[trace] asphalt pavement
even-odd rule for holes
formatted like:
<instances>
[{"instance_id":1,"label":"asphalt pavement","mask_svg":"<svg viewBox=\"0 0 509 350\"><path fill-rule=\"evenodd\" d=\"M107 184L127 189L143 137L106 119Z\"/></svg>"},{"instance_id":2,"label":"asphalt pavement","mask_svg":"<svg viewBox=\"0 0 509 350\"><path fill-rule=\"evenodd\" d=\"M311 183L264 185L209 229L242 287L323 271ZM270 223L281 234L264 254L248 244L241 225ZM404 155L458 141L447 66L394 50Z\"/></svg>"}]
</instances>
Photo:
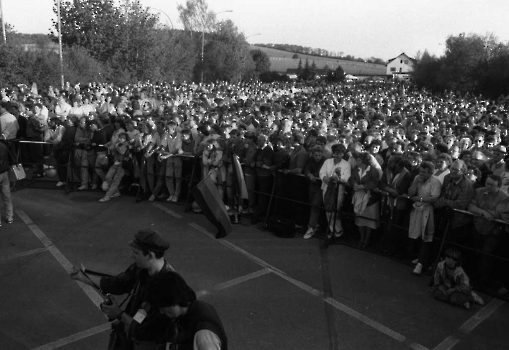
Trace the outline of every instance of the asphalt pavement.
<instances>
[{"instance_id":1,"label":"asphalt pavement","mask_svg":"<svg viewBox=\"0 0 509 350\"><path fill-rule=\"evenodd\" d=\"M184 211L184 206L163 201L135 203L133 197L124 195L104 204L97 201L103 196L99 191L65 193L54 189L21 189L12 193L16 216L12 224L1 223L0 232L0 297L2 308L0 315L0 349L105 349L107 344L109 324L97 306L101 299L97 292L71 280L67 275L71 267L83 263L87 268L112 274L119 273L131 263L128 242L139 228L152 227L169 239L171 247L166 257L172 266L181 273L202 299L214 304L222 319L228 336L230 349L257 350L414 349L418 350L509 349L509 308L506 302L485 296L486 306L475 305L468 310L435 301L427 291L429 277L415 277L409 267L384 257L342 245L334 245L324 248L320 239L303 240L301 235L288 239L280 238L249 224L249 220L244 218L225 239L214 239L215 230L202 215Z\"/></svg>"}]
</instances>

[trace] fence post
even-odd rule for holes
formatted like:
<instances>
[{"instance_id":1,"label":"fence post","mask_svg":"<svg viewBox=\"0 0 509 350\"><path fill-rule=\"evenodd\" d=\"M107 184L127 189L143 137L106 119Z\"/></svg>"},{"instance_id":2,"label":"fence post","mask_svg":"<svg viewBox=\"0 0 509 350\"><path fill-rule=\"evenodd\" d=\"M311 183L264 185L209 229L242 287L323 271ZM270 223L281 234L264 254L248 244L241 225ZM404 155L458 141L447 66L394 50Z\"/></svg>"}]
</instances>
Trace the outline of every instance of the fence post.
<instances>
[{"instance_id":1,"label":"fence post","mask_svg":"<svg viewBox=\"0 0 509 350\"><path fill-rule=\"evenodd\" d=\"M455 213L451 210L449 209L445 210L447 211L448 215L446 215L447 218L446 225L442 239L437 256L433 265L432 266L434 267L432 277L431 275L430 283L434 282L433 281L434 272L440 260L450 229L450 225L452 217Z\"/></svg>"}]
</instances>

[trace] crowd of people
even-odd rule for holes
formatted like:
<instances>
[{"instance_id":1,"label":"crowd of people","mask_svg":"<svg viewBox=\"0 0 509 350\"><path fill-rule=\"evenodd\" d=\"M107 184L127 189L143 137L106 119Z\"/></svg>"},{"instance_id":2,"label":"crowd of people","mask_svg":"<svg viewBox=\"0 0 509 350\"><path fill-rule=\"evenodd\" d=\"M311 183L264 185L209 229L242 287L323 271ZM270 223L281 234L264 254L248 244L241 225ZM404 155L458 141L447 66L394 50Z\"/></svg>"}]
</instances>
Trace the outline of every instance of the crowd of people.
<instances>
[{"instance_id":1,"label":"crowd of people","mask_svg":"<svg viewBox=\"0 0 509 350\"><path fill-rule=\"evenodd\" d=\"M103 203L119 196L121 187L138 186L136 202L162 200L174 203L182 200L183 185L195 163L199 163L199 178L211 177L227 209L250 216L251 224L265 223L267 216L280 215L293 218L297 228L303 228L304 238L309 239L322 229L332 239L347 235L357 237L360 249L379 245L382 253L416 258L413 273L419 275L435 266L437 240L447 234L448 243L458 246L476 286L485 286L496 278L501 282L497 292L507 296L509 284L507 277L508 237L504 221L509 221L509 164L506 160L509 143L509 96L493 100L480 96L456 94L452 92L432 93L402 82L360 82L346 84L304 83L238 83L188 84L144 83L122 86L94 83L41 90L19 86L1 89L0 126L2 139L33 141L20 145L22 162L36 165L34 176L44 176L46 157L55 158L59 187L70 181L79 181L78 191L104 190ZM232 159L235 155L242 164L248 199L241 199ZM350 211L355 219L350 222L345 214Z\"/></svg>"}]
</instances>

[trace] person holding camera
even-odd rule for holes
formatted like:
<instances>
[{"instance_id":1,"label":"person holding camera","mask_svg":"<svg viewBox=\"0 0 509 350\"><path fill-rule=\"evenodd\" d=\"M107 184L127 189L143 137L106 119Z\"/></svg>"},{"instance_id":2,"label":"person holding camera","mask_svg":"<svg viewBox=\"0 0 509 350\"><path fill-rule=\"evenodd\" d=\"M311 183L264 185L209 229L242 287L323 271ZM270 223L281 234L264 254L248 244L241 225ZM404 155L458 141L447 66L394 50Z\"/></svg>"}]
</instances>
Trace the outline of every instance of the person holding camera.
<instances>
[{"instance_id":1,"label":"person holding camera","mask_svg":"<svg viewBox=\"0 0 509 350\"><path fill-rule=\"evenodd\" d=\"M98 289L107 296L107 300L101 305L101 309L106 316L113 321L112 328L120 335L126 335L127 349L131 349L134 343L154 342L157 337L165 333L171 321L162 315L157 308L151 307L148 301L147 288L152 279L161 274L174 271L164 257L164 253L169 249L170 243L158 233L150 229L142 229L135 234L133 239L129 244L132 252L131 256L134 261L125 271L115 276L103 276L93 275L85 270L74 268L70 275L71 279L84 283ZM129 293L127 305L123 311L115 298L107 294L120 295Z\"/></svg>"}]
</instances>

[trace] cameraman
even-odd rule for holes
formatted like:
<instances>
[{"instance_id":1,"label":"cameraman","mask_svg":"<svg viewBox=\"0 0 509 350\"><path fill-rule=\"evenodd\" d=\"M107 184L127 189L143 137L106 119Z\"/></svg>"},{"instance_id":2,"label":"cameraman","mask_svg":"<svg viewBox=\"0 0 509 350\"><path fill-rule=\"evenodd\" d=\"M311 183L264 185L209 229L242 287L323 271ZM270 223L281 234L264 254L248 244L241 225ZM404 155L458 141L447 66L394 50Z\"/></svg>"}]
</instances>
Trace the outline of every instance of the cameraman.
<instances>
[{"instance_id":1,"label":"cameraman","mask_svg":"<svg viewBox=\"0 0 509 350\"><path fill-rule=\"evenodd\" d=\"M115 295L130 294L129 301L123 311L112 297L110 305L102 303L101 309L109 319L116 319L121 322L113 322L112 327L126 330L129 345L136 341L146 341L156 339L158 334L163 334L170 321L160 314L158 309L150 307L147 302L147 287L150 281L157 275L170 272L172 268L164 258L164 252L169 249L169 242L156 232L150 229L145 229L137 232L129 245L132 251L131 257L135 261L125 271L116 276L106 277L101 277L85 274L76 267L70 275L72 279L82 282L98 289L104 294L110 293Z\"/></svg>"}]
</instances>

